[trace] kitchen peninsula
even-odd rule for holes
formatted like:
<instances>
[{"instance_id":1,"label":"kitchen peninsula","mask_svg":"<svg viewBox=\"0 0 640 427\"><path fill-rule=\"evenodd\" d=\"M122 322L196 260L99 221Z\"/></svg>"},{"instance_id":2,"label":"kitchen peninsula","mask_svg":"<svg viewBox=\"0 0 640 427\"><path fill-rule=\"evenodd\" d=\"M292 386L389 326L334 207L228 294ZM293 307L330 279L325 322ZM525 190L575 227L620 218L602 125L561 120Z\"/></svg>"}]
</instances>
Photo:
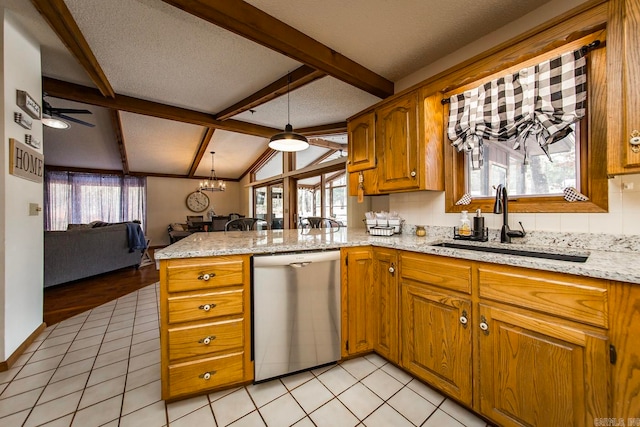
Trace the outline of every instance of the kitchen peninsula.
<instances>
[{"instance_id":1,"label":"kitchen peninsula","mask_svg":"<svg viewBox=\"0 0 640 427\"><path fill-rule=\"evenodd\" d=\"M640 300L640 274L635 266L640 244L632 237L623 241L612 236L601 237L532 232L524 240L508 245L496 243L497 232L490 233L489 247L535 249L539 252L588 255L586 262L561 261L434 246L438 243L453 241L449 227L428 227L426 237L418 237L409 232L392 236L371 236L363 230L344 229L286 230L215 233L197 233L155 253L161 276L161 330L163 398L170 400L253 381L253 361L251 355L251 255L340 249L342 284L341 354L343 359L373 351L418 378L500 425L593 425L594 418L637 416L640 367L637 339L640 334L640 310L635 302ZM545 406L545 411L537 411L533 401Z\"/></svg>"}]
</instances>

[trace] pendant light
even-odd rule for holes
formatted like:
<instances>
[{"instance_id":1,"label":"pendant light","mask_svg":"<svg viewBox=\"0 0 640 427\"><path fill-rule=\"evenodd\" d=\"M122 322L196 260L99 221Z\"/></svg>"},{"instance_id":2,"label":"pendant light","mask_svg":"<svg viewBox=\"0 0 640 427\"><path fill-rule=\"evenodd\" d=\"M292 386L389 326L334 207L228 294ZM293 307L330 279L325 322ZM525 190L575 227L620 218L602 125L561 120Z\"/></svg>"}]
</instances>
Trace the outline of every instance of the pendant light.
<instances>
[{"instance_id":1,"label":"pendant light","mask_svg":"<svg viewBox=\"0 0 640 427\"><path fill-rule=\"evenodd\" d=\"M270 138L269 147L277 151L292 152L301 151L307 149L309 145L307 138L300 134L294 132L290 122L290 106L289 100L290 92L289 88L290 82L290 74L287 75L287 113L288 117L287 124L285 127L284 132L276 134Z\"/></svg>"},{"instance_id":2,"label":"pendant light","mask_svg":"<svg viewBox=\"0 0 640 427\"><path fill-rule=\"evenodd\" d=\"M214 192L221 191L226 191L226 183L222 180L217 177L214 167L214 156L215 152L211 151L211 170L210 179L200 182L198 190L201 191L210 191Z\"/></svg>"}]
</instances>

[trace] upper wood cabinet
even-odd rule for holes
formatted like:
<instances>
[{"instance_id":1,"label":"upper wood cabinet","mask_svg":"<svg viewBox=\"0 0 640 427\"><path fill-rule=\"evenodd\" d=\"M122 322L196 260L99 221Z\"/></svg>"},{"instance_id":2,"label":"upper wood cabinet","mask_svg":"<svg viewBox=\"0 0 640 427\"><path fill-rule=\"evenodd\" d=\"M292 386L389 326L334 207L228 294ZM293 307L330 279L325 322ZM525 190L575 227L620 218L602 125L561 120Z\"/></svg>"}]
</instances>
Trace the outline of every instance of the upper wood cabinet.
<instances>
[{"instance_id":1,"label":"upper wood cabinet","mask_svg":"<svg viewBox=\"0 0 640 427\"><path fill-rule=\"evenodd\" d=\"M384 102L373 111L369 111L350 120L348 125L350 162L348 169L350 173L350 195L357 195L358 179L362 173L365 194L369 195L418 190L444 190L443 149L443 108L440 93L421 88ZM375 129L371 129L372 115L374 119ZM370 153L375 153L375 160L371 160Z\"/></svg>"},{"instance_id":2,"label":"upper wood cabinet","mask_svg":"<svg viewBox=\"0 0 640 427\"><path fill-rule=\"evenodd\" d=\"M348 122L348 136L349 146L348 155L349 159L348 168L348 172L355 172L373 168L376 166L375 139L375 113L371 111Z\"/></svg>"},{"instance_id":3,"label":"upper wood cabinet","mask_svg":"<svg viewBox=\"0 0 640 427\"><path fill-rule=\"evenodd\" d=\"M390 104L377 110L376 133L376 141L379 148L379 154L382 158L379 163L378 172L379 176L378 188L381 193L400 190L419 189L421 168L418 160L420 148L418 137L418 101L417 93L412 92L395 100Z\"/></svg>"},{"instance_id":4,"label":"upper wood cabinet","mask_svg":"<svg viewBox=\"0 0 640 427\"><path fill-rule=\"evenodd\" d=\"M640 52L638 48L638 41L640 37L640 2L636 0L609 0L609 15L607 29L607 105L608 175L635 173L640 172L640 145L632 146L631 139L640 143L640 74L638 70L640 66Z\"/></svg>"}]
</instances>

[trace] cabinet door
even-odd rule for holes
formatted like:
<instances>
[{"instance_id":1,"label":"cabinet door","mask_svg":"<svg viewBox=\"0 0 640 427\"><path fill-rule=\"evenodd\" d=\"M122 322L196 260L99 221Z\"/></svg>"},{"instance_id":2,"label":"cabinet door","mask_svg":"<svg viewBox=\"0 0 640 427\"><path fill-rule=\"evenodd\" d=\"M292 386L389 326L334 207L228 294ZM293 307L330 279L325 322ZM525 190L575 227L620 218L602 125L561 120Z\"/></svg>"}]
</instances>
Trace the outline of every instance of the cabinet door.
<instances>
[{"instance_id":1,"label":"cabinet door","mask_svg":"<svg viewBox=\"0 0 640 427\"><path fill-rule=\"evenodd\" d=\"M640 66L640 54L637 41L640 37L640 3L636 0L610 0L607 30L607 73L609 77L607 81L607 97L608 127L607 131L608 149L608 174L640 173L640 145L633 149L630 140L635 136L640 138L640 75L637 71Z\"/></svg>"},{"instance_id":2,"label":"cabinet door","mask_svg":"<svg viewBox=\"0 0 640 427\"><path fill-rule=\"evenodd\" d=\"M397 260L396 251L379 248L375 248L373 252L373 281L375 285L375 290L376 334L374 348L379 354L388 360L395 363L399 363L398 322L398 303Z\"/></svg>"},{"instance_id":3,"label":"cabinet door","mask_svg":"<svg viewBox=\"0 0 640 427\"><path fill-rule=\"evenodd\" d=\"M374 112L370 112L353 119L348 122L348 149L349 163L347 168L349 172L355 172L364 170L374 168L376 164L375 151L375 116Z\"/></svg>"},{"instance_id":4,"label":"cabinet door","mask_svg":"<svg viewBox=\"0 0 640 427\"><path fill-rule=\"evenodd\" d=\"M479 335L480 361L480 411L502 426L592 426L594 419L608 415L608 340L604 337L581 330L579 326L574 327L484 305L480 305L480 322L476 330Z\"/></svg>"},{"instance_id":5,"label":"cabinet door","mask_svg":"<svg viewBox=\"0 0 640 427\"><path fill-rule=\"evenodd\" d=\"M417 92L411 92L410 94L400 97L392 103L377 110L376 127L376 141L378 150L378 156L381 156L377 169L379 177L378 188L381 192L387 191L419 189L421 169L419 159Z\"/></svg>"},{"instance_id":6,"label":"cabinet door","mask_svg":"<svg viewBox=\"0 0 640 427\"><path fill-rule=\"evenodd\" d=\"M342 250L342 296L342 309L343 313L342 324L342 355L346 356L373 350L373 346L375 335L374 288L372 277L372 248L352 248Z\"/></svg>"},{"instance_id":7,"label":"cabinet door","mask_svg":"<svg viewBox=\"0 0 640 427\"><path fill-rule=\"evenodd\" d=\"M470 321L471 317L471 304L469 300L442 293L415 282L406 281L402 283L401 308L402 365L415 375L462 402L470 406L472 402L472 385L471 381L472 371L471 350L472 346Z\"/></svg>"}]
</instances>

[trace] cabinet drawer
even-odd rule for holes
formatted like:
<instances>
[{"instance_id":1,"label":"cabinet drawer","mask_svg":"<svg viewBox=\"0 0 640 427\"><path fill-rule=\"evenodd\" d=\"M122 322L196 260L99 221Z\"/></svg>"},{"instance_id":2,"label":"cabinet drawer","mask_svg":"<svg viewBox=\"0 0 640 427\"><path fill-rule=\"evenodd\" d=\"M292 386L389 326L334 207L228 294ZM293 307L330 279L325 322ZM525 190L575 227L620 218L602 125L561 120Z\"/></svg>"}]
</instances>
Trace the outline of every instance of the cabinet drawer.
<instances>
[{"instance_id":1,"label":"cabinet drawer","mask_svg":"<svg viewBox=\"0 0 640 427\"><path fill-rule=\"evenodd\" d=\"M168 374L169 382L168 386L169 396L162 396L166 399L186 395L191 395L217 387L243 381L244 377L244 368L243 364L244 354L241 352L210 358L197 361L171 365L168 368ZM207 372L209 375L207 379Z\"/></svg>"},{"instance_id":2,"label":"cabinet drawer","mask_svg":"<svg viewBox=\"0 0 640 427\"><path fill-rule=\"evenodd\" d=\"M244 259L240 257L218 257L214 260L201 258L172 260L167 263L167 286L168 292L177 292L208 289L216 287L238 285L244 283Z\"/></svg>"},{"instance_id":3,"label":"cabinet drawer","mask_svg":"<svg viewBox=\"0 0 640 427\"><path fill-rule=\"evenodd\" d=\"M171 324L181 322L201 320L209 320L217 317L238 314L242 314L244 310L243 303L244 291L241 289L226 291L194 294L189 295L171 296L168 299L168 323Z\"/></svg>"},{"instance_id":4,"label":"cabinet drawer","mask_svg":"<svg viewBox=\"0 0 640 427\"><path fill-rule=\"evenodd\" d=\"M470 294L471 292L471 266L469 262L453 260L454 259L438 256L410 253L402 253L400 262L401 268L401 277L404 279L411 279L415 281L429 284L443 288Z\"/></svg>"},{"instance_id":5,"label":"cabinet drawer","mask_svg":"<svg viewBox=\"0 0 640 427\"><path fill-rule=\"evenodd\" d=\"M607 282L600 280L532 270L513 267L503 267L491 265L483 265L478 269L480 297L494 300L521 307L535 310L565 318L605 328L608 326L608 305Z\"/></svg>"},{"instance_id":6,"label":"cabinet drawer","mask_svg":"<svg viewBox=\"0 0 640 427\"><path fill-rule=\"evenodd\" d=\"M242 319L231 320L201 325L172 328L168 330L169 359L173 360L197 356L201 356L243 347L244 339L244 328Z\"/></svg>"}]
</instances>

